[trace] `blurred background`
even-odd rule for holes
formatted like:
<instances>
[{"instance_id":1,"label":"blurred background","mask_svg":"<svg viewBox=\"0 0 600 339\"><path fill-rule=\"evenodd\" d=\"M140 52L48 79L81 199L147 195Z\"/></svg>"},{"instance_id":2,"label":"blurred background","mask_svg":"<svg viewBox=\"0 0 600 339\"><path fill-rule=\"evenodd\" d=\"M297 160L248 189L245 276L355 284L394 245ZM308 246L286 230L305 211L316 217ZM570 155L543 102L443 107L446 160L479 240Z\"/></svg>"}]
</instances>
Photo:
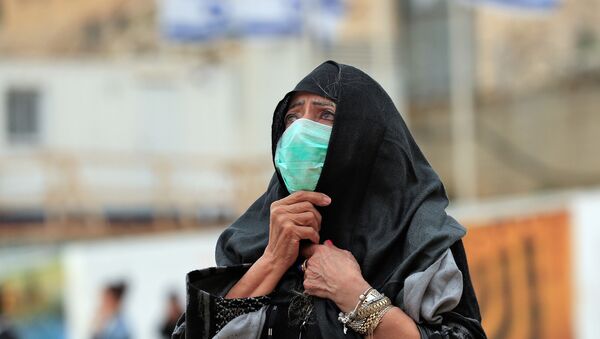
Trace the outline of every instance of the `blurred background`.
<instances>
[{"instance_id":1,"label":"blurred background","mask_svg":"<svg viewBox=\"0 0 600 339\"><path fill-rule=\"evenodd\" d=\"M597 306L600 302L600 138L600 0L221 0L0 0L0 338L91 338L111 318L117 331L130 332L133 338L165 338L185 304L185 274L191 270L214 265L214 245L219 233L263 192L273 171L270 155L270 123L275 104L308 72L328 58L364 69L387 90L428 158L444 182L452 202L448 212L470 228L464 241L485 327L490 338L600 338Z\"/></svg>"}]
</instances>

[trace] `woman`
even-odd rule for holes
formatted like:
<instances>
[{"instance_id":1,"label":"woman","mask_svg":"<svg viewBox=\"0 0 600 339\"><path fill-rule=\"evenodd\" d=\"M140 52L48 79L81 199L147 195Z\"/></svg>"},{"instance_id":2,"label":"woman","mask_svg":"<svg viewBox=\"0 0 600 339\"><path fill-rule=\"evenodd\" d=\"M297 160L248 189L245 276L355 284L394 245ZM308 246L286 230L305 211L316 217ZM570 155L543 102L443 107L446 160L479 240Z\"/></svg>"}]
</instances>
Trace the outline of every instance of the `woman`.
<instances>
[{"instance_id":1,"label":"woman","mask_svg":"<svg viewBox=\"0 0 600 339\"><path fill-rule=\"evenodd\" d=\"M272 152L276 170L265 193L235 222L219 238L216 250L217 267L188 273L188 302L186 311L174 333L173 338L356 338L372 336L378 338L485 338L461 240L465 233L464 228L444 212L448 201L442 184L416 144L389 96L372 78L356 68L328 61L316 68L279 102L274 113L272 128Z\"/></svg>"}]
</instances>

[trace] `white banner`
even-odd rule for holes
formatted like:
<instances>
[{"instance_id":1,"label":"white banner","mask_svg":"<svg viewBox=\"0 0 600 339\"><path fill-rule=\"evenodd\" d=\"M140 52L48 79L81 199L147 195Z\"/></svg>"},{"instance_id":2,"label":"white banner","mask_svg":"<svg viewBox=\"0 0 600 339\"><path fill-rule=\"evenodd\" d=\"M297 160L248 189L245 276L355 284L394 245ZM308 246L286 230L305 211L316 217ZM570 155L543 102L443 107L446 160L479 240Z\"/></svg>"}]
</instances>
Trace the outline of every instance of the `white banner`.
<instances>
[{"instance_id":1,"label":"white banner","mask_svg":"<svg viewBox=\"0 0 600 339\"><path fill-rule=\"evenodd\" d=\"M593 339L600 338L600 324L597 311L600 298L600 201L600 192L581 193L573 200L571 208L573 220L573 239L572 243L574 274L574 294L575 299L573 303L575 307L573 328L575 333L575 338L582 339Z\"/></svg>"},{"instance_id":2,"label":"white banner","mask_svg":"<svg viewBox=\"0 0 600 339\"><path fill-rule=\"evenodd\" d=\"M338 22L344 12L344 0L314 0L302 2L297 0L158 0L160 29L163 36L173 41L202 41L225 37L268 36L297 35L309 30L322 35ZM315 19L319 21L314 24Z\"/></svg>"},{"instance_id":3,"label":"white banner","mask_svg":"<svg viewBox=\"0 0 600 339\"><path fill-rule=\"evenodd\" d=\"M500 6L512 9L535 10L546 10L553 9L558 6L559 0L461 0L460 1L475 5L487 5L487 4Z\"/></svg>"}]
</instances>

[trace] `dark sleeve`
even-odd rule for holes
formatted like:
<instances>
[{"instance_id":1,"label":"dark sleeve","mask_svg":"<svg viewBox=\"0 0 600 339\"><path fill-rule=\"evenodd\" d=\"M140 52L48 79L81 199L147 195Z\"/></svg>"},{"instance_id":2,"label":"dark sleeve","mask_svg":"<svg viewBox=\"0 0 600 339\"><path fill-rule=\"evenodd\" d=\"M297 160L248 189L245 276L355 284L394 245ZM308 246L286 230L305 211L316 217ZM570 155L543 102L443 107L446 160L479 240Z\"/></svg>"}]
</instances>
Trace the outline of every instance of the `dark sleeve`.
<instances>
[{"instance_id":1,"label":"dark sleeve","mask_svg":"<svg viewBox=\"0 0 600 339\"><path fill-rule=\"evenodd\" d=\"M417 324L422 339L485 339L486 335L481 325L481 317L479 308L475 293L470 278L466 256L462 240L459 240L450 248L456 263L462 274L463 278L463 290L460 302L452 311L442 314L442 323L437 325L421 324Z\"/></svg>"},{"instance_id":2,"label":"dark sleeve","mask_svg":"<svg viewBox=\"0 0 600 339\"><path fill-rule=\"evenodd\" d=\"M186 311L179 319L172 335L172 339L199 339L212 338L229 322L240 315L256 311L269 303L269 297L265 296L247 298L225 299L224 297L231 287L240 279L250 266L250 264L226 267L214 267L190 272L187 276L186 289Z\"/></svg>"}]
</instances>

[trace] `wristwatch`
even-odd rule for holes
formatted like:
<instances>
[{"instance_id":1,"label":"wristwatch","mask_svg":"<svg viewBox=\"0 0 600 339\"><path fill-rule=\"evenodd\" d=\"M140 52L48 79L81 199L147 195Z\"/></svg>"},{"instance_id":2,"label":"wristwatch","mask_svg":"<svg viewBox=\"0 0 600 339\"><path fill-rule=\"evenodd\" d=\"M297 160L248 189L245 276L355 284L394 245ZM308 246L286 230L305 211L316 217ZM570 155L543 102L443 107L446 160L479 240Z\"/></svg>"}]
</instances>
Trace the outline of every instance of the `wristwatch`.
<instances>
[{"instance_id":1,"label":"wristwatch","mask_svg":"<svg viewBox=\"0 0 600 339\"><path fill-rule=\"evenodd\" d=\"M363 304L370 304L379 300L383 298L385 296L376 290L377 289L371 288L365 297Z\"/></svg>"}]
</instances>

